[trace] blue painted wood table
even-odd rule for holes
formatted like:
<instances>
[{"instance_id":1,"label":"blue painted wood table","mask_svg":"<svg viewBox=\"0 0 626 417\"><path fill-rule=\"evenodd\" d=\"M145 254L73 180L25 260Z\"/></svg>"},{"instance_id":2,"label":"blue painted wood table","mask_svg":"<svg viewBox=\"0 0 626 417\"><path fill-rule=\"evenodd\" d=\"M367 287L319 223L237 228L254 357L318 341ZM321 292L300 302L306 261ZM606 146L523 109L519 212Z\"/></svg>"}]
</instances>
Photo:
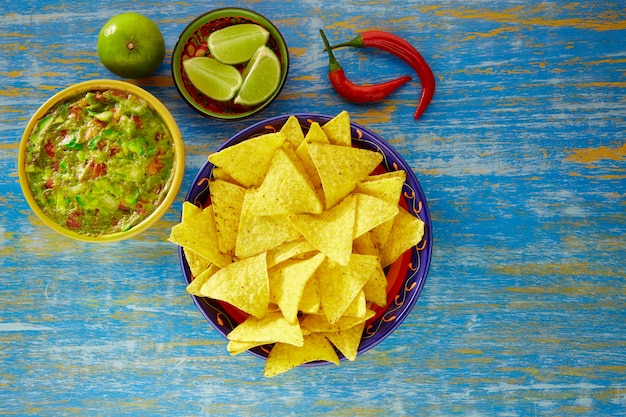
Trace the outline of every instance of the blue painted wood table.
<instances>
[{"instance_id":1,"label":"blue painted wood table","mask_svg":"<svg viewBox=\"0 0 626 417\"><path fill-rule=\"evenodd\" d=\"M194 17L228 2L170 2L2 0L0 12L0 415L244 415L424 416L626 415L626 9L623 2L476 0L343 2L299 1L242 1L235 4L262 13L278 26L288 42L291 64L288 80L277 101L261 113L246 121L218 122L201 117L183 102L173 84L169 65L176 38ZM174 245L166 241L170 228L178 221L185 192L207 155L240 129L269 116L299 112L337 114L343 109L393 144L417 174L432 213L434 240L433 259L426 285L412 313L389 338L354 361L337 366L299 368L270 379L263 378L263 361L251 355L229 356L224 339L200 315L185 289ZM166 59L153 76L136 82L159 98L171 110L183 133L187 156L185 178L176 203L154 228L132 240L104 245L79 243L51 232L32 214L20 190L17 174L17 148L28 119L49 96L74 83L97 78L118 78L103 67L95 50L98 31L108 18L122 11L139 11L157 22L166 39ZM420 50L435 72L438 91L422 118L412 119L420 86L417 78L384 101L373 105L348 104L332 89L327 77L327 61L318 32L322 27L334 43L368 29L388 30L407 39ZM352 80L362 84L412 72L404 62L382 52L344 49L336 54Z\"/></svg>"}]
</instances>

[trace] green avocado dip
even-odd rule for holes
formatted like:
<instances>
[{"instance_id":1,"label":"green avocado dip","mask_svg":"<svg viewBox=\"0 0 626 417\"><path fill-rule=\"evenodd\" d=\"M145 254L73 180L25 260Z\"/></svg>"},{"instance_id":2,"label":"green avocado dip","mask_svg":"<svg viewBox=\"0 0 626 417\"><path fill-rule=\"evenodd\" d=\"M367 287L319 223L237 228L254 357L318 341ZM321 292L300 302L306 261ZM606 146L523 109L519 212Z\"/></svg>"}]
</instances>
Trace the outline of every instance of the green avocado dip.
<instances>
[{"instance_id":1,"label":"green avocado dip","mask_svg":"<svg viewBox=\"0 0 626 417\"><path fill-rule=\"evenodd\" d=\"M46 215L61 226L81 234L96 236L127 231L153 213L164 199L171 184L175 161L173 140L163 120L143 99L123 91L111 89L99 91L90 91L56 105L38 122L29 139L26 151L25 170L33 197Z\"/></svg>"}]
</instances>

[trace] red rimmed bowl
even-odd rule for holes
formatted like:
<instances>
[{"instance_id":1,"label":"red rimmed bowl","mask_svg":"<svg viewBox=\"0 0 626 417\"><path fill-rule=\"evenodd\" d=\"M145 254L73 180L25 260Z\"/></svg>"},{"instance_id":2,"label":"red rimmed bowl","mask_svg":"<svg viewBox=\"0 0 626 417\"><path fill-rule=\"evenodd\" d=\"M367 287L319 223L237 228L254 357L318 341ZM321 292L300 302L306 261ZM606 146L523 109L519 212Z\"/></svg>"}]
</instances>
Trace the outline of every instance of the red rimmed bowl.
<instances>
[{"instance_id":1,"label":"red rimmed bowl","mask_svg":"<svg viewBox=\"0 0 626 417\"><path fill-rule=\"evenodd\" d=\"M280 93L286 81L289 69L289 55L286 42L279 30L272 22L262 15L251 10L233 7L213 10L193 20L182 32L173 50L171 69L174 83L180 95L187 104L198 113L206 117L219 120L237 120L252 116L270 105ZM281 80L278 87L270 97L262 103L254 106L244 106L235 104L233 100L227 101L218 101L210 98L200 92L190 81L183 68L183 60L196 56L196 52L206 48L206 41L210 33L229 26L245 23L251 23L259 25L268 30L270 35L266 45L275 53L281 63ZM243 67L239 68L243 72Z\"/></svg>"},{"instance_id":2,"label":"red rimmed bowl","mask_svg":"<svg viewBox=\"0 0 626 417\"><path fill-rule=\"evenodd\" d=\"M426 280L432 256L432 228L430 215L426 199L418 181L410 167L392 146L374 132L356 123L351 123L353 146L374 150L383 154L384 158L376 172L405 170L407 175L400 204L425 223L425 231L423 239L419 244L406 251L398 260L385 269L388 283L387 305L383 308L377 308L376 314L366 325L358 351L361 354L377 345L392 333L408 316L418 299ZM224 337L247 317L239 311L226 303L215 300L201 297L191 296L198 309L211 325ZM256 136L279 130L290 115L281 115L257 123L239 132L223 144L218 150L231 146ZM201 207L205 207L209 199L208 179L212 177L213 164L206 162L197 173L185 199ZM306 134L312 121L323 124L330 120L331 116L315 114L295 114ZM185 282L187 286L193 279L183 249L179 247L179 259ZM262 346L249 350L252 354L261 358L267 358L270 347ZM328 362L319 361L308 363L303 366L326 364ZM344 356L338 351L339 359L344 360Z\"/></svg>"}]
</instances>

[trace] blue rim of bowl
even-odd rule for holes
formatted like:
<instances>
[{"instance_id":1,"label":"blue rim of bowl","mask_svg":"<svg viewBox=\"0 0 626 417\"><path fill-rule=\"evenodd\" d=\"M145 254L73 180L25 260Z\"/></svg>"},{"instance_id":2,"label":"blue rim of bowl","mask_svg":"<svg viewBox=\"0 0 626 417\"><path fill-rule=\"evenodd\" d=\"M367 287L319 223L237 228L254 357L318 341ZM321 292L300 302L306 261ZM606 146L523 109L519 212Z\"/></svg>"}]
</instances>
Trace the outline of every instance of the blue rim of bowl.
<instances>
[{"instance_id":1,"label":"blue rim of bowl","mask_svg":"<svg viewBox=\"0 0 626 417\"><path fill-rule=\"evenodd\" d=\"M413 215L420 218L425 224L424 238L418 245L410 249L385 271L396 266L407 269L400 286L396 286L398 293L391 296L387 306L366 326L357 355L362 354L380 343L401 325L412 310L418 299L425 284L432 256L432 224L426 199L418 180L410 167L397 151L376 133L356 123L351 122L353 145L384 153L382 165L386 171L405 170L407 175L403 189L402 205ZM224 308L224 304L218 301L192 295L191 297L205 319L224 337L239 323ZM258 122L239 132L220 146L217 151L236 144L253 137L279 130L290 115L280 115ZM195 176L192 184L184 200L204 208L209 193L208 180L212 175L213 164L207 161ZM293 115L298 118L303 129L307 130L313 120L322 125L333 117L327 115L306 113ZM179 260L186 286L193 280L183 249L179 247ZM253 355L266 360L270 346L261 346L248 350ZM324 365L330 363L325 361L313 361L302 366ZM337 351L340 360L344 361L345 357Z\"/></svg>"},{"instance_id":2,"label":"blue rim of bowl","mask_svg":"<svg viewBox=\"0 0 626 417\"><path fill-rule=\"evenodd\" d=\"M290 63L288 46L280 30L268 19L264 15L249 9L234 7L225 7L212 10L196 18L187 25L177 40L172 52L171 67L172 77L176 88L183 101L199 114L205 117L217 120L241 120L251 117L267 107L278 97L284 86L288 77ZM205 22L199 29L191 30L196 24L205 20L211 15L224 13L232 10L234 17L242 17L248 22L259 24L267 28L271 28L271 39L276 43L279 50L282 43L286 54L277 53L281 66L281 81L278 87L268 100L256 106L241 108L241 112L224 113L222 114L211 111L190 100L187 95L192 95L188 90L189 86L193 87L190 82L185 83L182 68L182 55L185 49L182 43L187 41L203 27L225 17L219 17ZM209 98L198 91L195 93L206 102L219 107L220 103Z\"/></svg>"}]
</instances>

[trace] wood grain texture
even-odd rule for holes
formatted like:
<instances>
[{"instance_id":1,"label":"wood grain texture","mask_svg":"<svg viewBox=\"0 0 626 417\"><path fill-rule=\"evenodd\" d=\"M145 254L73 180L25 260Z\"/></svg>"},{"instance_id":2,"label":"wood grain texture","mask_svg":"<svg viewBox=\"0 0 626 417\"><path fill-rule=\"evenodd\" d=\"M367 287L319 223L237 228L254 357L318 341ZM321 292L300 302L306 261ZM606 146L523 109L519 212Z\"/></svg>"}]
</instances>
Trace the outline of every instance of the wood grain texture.
<instances>
[{"instance_id":1,"label":"wood grain texture","mask_svg":"<svg viewBox=\"0 0 626 417\"><path fill-rule=\"evenodd\" d=\"M585 416L626 415L626 9L622 2L470 1L346 1L335 4L319 1L243 1L236 4L263 13L281 29L290 49L291 65L288 81L278 100L259 115L245 121L225 123L205 119L186 106L173 85L169 68L172 47L187 23L206 10L231 4L198 2L49 1L0 2L0 382L0 415L140 415L531 416L542 415ZM209 153L237 131L267 116L296 112L338 113L343 109L390 141L413 168L428 198L434 225L433 261L425 288L413 312L391 337L353 362L337 367L300 368L268 381L262 377L263 362L249 355L229 357L224 340L206 323L185 293L175 247L164 240L179 217L184 192ZM16 169L18 144L28 119L48 97L70 84L96 78L116 78L100 64L95 48L98 31L108 18L125 9L140 12L156 20L166 39L167 58L154 76L137 82L164 102L179 123L188 151L185 179L177 203L156 227L132 241L101 246L69 241L44 228L28 208L19 188ZM364 106L345 103L332 89L326 77L327 61L318 32L322 27L333 42L349 39L364 29L386 29L410 40L431 64L438 83L433 103L419 121L412 119L420 87L416 79L380 104ZM349 76L360 83L410 74L409 66L381 52L343 49L336 54Z\"/></svg>"}]
</instances>

